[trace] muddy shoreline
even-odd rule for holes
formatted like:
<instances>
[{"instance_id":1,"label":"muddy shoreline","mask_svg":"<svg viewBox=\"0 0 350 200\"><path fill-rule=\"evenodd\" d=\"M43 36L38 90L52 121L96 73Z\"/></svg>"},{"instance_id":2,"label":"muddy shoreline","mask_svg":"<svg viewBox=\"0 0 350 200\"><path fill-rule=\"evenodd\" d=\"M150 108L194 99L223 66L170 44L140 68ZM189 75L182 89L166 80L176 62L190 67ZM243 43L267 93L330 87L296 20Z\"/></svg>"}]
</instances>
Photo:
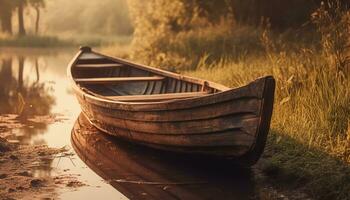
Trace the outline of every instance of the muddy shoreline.
<instances>
[{"instance_id":1,"label":"muddy shoreline","mask_svg":"<svg viewBox=\"0 0 350 200\"><path fill-rule=\"evenodd\" d=\"M53 175L51 171L55 170L56 164L53 164L54 160L58 161L61 158L70 158L71 154L75 154L71 150L66 147L58 148L53 148L43 145L23 144L13 139L16 129L31 126L27 124L22 123L19 116L15 115L0 115L0 200L21 199L59 199L60 192L65 191L73 191L83 186L88 186L79 180L79 174L73 174L68 170L56 171ZM294 190L289 188L283 188L275 187L274 184L269 183L269 178L261 170L264 166L264 158L252 169L256 190L251 194L252 199L279 199L283 200L292 199L310 199L303 192ZM38 123L49 124L62 123L66 119L61 115L50 115L46 116L34 117L28 121ZM85 134L86 130L95 130L90 126L82 127L81 131ZM42 171L43 169L51 172L44 175L37 172Z\"/></svg>"},{"instance_id":2,"label":"muddy shoreline","mask_svg":"<svg viewBox=\"0 0 350 200\"><path fill-rule=\"evenodd\" d=\"M15 132L13 130L28 126L20 122L21 120L19 116L15 115L1 115L0 118L0 200L11 199L57 199L57 188L68 188L72 189L86 185L76 179L78 175L74 174L69 174L69 171L57 171L53 177L50 173L46 174L39 173L42 171L55 170L52 164L54 160L69 156L69 151L66 147L58 148L51 148L46 145L36 145L22 144L18 141L9 139L14 137ZM51 115L36 117L28 120L38 123L43 123L47 124L54 123L58 123L64 119L59 115Z\"/></svg>"}]
</instances>

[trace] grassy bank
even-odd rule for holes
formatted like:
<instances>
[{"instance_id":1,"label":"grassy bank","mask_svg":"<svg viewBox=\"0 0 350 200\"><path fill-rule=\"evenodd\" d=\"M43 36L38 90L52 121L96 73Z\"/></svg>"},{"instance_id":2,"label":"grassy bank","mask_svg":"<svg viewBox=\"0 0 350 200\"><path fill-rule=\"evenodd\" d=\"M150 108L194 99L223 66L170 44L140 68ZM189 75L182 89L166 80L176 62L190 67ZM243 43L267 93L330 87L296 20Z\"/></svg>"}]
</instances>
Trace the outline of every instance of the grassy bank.
<instances>
[{"instance_id":1,"label":"grassy bank","mask_svg":"<svg viewBox=\"0 0 350 200\"><path fill-rule=\"evenodd\" d=\"M131 36L108 37L99 35L71 35L66 36L66 35L60 37L54 36L43 36L29 35L21 37L17 36L0 36L0 47L10 47L33 48L45 48L66 47L74 47L84 45L95 47L106 46L124 45L130 43L131 39Z\"/></svg>"},{"instance_id":2,"label":"grassy bank","mask_svg":"<svg viewBox=\"0 0 350 200\"><path fill-rule=\"evenodd\" d=\"M302 51L288 54L282 52L271 54L272 60L266 55L251 57L239 61L222 60L209 66L199 65L197 70L184 72L189 75L211 80L235 87L242 85L260 76L267 75L273 75L277 80L276 100L265 162L263 168L267 175L278 180L277 184L293 185L312 194L312 196L323 199L346 199L350 198L348 191L350 190L350 107L350 80L336 73L323 56L318 53Z\"/></svg>"},{"instance_id":3,"label":"grassy bank","mask_svg":"<svg viewBox=\"0 0 350 200\"><path fill-rule=\"evenodd\" d=\"M267 148L261 163L261 167L268 178L274 184L279 187L292 187L306 192L316 199L350 199L350 82L349 49L348 45L350 13L337 10L331 15L321 8L311 16L313 25L295 30L287 30L282 33L270 31L268 25L259 28L239 25L234 26L225 24L214 25L177 33L171 32L165 34L154 29L156 36L158 32L161 37L155 39L150 36L150 40L136 38L134 42L134 51L133 58L145 63L184 73L188 75L210 80L232 87L237 87L245 84L261 76L272 75L276 78L277 84L273 118Z\"/></svg>"},{"instance_id":4,"label":"grassy bank","mask_svg":"<svg viewBox=\"0 0 350 200\"><path fill-rule=\"evenodd\" d=\"M59 38L50 36L39 36L30 35L26 36L20 37L15 36L11 37L7 36L0 37L0 47L61 47L72 46L75 44L71 41L65 40L60 40Z\"/></svg>"}]
</instances>

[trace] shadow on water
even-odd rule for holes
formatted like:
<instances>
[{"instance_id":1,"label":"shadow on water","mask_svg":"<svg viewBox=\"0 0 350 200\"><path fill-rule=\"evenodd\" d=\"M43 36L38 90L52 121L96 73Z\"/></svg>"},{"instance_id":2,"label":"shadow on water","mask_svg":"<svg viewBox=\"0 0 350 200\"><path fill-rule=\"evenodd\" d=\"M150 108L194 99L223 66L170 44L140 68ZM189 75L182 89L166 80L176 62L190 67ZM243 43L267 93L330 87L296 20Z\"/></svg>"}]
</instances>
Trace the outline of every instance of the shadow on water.
<instances>
[{"instance_id":1,"label":"shadow on water","mask_svg":"<svg viewBox=\"0 0 350 200\"><path fill-rule=\"evenodd\" d=\"M249 170L236 168L233 164L228 161L208 160L200 159L172 153L159 151L140 146L136 146L113 138L102 133L90 125L82 113L76 122L72 132L72 144L76 152L79 156L87 165L119 191L131 199L255 199L254 174Z\"/></svg>"}]
</instances>

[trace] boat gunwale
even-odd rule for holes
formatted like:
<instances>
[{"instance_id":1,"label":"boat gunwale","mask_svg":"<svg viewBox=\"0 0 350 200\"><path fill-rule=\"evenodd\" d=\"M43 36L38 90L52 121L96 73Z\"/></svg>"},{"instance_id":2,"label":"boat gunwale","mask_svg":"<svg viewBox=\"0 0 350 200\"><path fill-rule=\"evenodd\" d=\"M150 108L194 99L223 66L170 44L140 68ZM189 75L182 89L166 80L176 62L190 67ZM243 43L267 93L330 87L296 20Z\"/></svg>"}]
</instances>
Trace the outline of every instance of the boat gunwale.
<instances>
[{"instance_id":1,"label":"boat gunwale","mask_svg":"<svg viewBox=\"0 0 350 200\"><path fill-rule=\"evenodd\" d=\"M206 86L219 90L223 92L229 90L233 89L232 88L224 86L224 85L210 81L202 79L192 77L168 71L162 69L149 66L137 63L127 60L120 58L113 57L106 55L93 51L89 52L97 55L114 61L122 64L131 66L132 67L150 72L155 73L155 74L176 79L181 81L190 82L192 83L201 85L206 84ZM83 51L82 51L82 53L87 53Z\"/></svg>"},{"instance_id":2,"label":"boat gunwale","mask_svg":"<svg viewBox=\"0 0 350 200\"><path fill-rule=\"evenodd\" d=\"M72 87L76 94L84 99L88 103L112 109L117 109L129 111L150 111L173 110L186 109L195 107L199 107L202 105L196 105L198 106L191 105L183 107L184 104L194 104L201 101L205 99L214 98L211 103L206 104L215 104L222 101L220 100L226 101L235 100L235 98L222 99L218 97L230 96L231 92L233 94L240 90L249 89L250 86L258 81L263 81L272 76L267 76L259 78L253 81L246 85L240 87L234 88L229 88L224 86L227 90L214 93L209 93L203 96L180 99L169 100L158 102L128 102L124 101L112 100L107 97L101 95L97 96L89 93L79 86L73 77L72 70L82 54L87 53L91 53L119 62L123 64L129 65L136 68L152 72L162 76L173 78L179 80L187 81L196 84L207 84L209 87L220 90L221 89L213 86L223 86L213 82L186 76L181 75L156 68L134 63L127 61L123 59L110 57L93 51L88 51L80 50L75 56L69 64L67 69L67 73L68 77L72 83ZM250 97L256 97L262 99L262 94ZM85 90L91 91L86 88ZM248 95L245 97L249 97Z\"/></svg>"}]
</instances>

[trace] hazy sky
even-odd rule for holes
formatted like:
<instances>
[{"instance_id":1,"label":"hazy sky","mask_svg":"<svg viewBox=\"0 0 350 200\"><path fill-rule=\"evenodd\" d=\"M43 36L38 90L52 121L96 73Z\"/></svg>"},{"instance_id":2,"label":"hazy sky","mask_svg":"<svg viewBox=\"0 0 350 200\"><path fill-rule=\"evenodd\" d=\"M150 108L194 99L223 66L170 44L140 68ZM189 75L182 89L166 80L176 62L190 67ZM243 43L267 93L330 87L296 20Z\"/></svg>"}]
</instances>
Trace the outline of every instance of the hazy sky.
<instances>
[{"instance_id":1,"label":"hazy sky","mask_svg":"<svg viewBox=\"0 0 350 200\"><path fill-rule=\"evenodd\" d=\"M61 32L79 32L97 34L130 34L132 30L131 24L128 15L128 9L126 0L53 0L47 0L46 7L44 10L42 18L42 31L52 33Z\"/></svg>"}]
</instances>

